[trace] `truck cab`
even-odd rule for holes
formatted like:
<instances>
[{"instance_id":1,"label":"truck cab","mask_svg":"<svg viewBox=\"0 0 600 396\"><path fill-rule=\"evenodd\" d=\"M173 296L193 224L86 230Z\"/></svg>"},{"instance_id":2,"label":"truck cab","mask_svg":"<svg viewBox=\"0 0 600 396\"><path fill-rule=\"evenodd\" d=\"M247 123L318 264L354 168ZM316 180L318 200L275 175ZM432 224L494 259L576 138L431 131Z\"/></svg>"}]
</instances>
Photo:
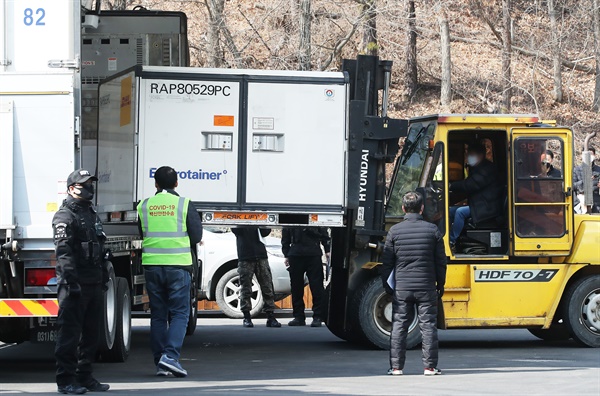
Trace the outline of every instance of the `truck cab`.
<instances>
[{"instance_id":1,"label":"truck cab","mask_svg":"<svg viewBox=\"0 0 600 396\"><path fill-rule=\"evenodd\" d=\"M597 308L600 302L600 216L574 214L572 193L573 135L570 129L543 123L535 115L435 115L409 119L409 129L402 153L396 163L386 205L386 229L402 220L401 200L404 193L413 190L421 192L424 198L424 219L437 225L444 238L446 252L449 259L444 305L447 328L492 327L526 327L541 338L573 338L584 345L600 347L600 321ZM451 207L469 205L469 197L452 189L452 183L468 178L466 155L468 144L477 143L485 147L485 159L493 164L496 170L496 180L490 181L498 193L497 201L483 204L498 205L500 209L498 216L479 220L467 219L455 246L451 246L449 237L452 224Z\"/></svg>"}]
</instances>

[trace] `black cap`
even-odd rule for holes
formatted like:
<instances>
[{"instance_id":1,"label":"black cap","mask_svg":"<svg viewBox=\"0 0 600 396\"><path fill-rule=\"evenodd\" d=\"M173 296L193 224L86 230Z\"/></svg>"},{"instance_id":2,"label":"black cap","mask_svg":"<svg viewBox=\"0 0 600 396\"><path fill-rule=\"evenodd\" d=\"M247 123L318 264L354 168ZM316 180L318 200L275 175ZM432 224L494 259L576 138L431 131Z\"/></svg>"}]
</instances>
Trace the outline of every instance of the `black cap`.
<instances>
[{"instance_id":1,"label":"black cap","mask_svg":"<svg viewBox=\"0 0 600 396\"><path fill-rule=\"evenodd\" d=\"M84 169L78 169L70 174L68 177L67 182L67 186L71 186L77 184L82 184L90 180L92 181L96 181L98 180L96 176L94 176L88 171Z\"/></svg>"}]
</instances>

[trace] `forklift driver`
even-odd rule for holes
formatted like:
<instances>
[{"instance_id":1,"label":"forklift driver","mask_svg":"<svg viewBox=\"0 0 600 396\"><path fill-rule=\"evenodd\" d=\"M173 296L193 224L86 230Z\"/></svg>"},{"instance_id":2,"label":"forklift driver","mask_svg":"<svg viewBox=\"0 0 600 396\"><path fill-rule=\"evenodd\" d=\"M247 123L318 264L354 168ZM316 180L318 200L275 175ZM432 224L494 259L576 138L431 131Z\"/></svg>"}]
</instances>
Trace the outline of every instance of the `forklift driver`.
<instances>
[{"instance_id":1,"label":"forklift driver","mask_svg":"<svg viewBox=\"0 0 600 396\"><path fill-rule=\"evenodd\" d=\"M466 220L471 217L474 224L490 219L496 218L501 215L501 210L500 199L502 188L497 170L494 164L485 158L486 154L486 148L477 142L468 146L467 155L468 176L466 179L457 181L451 183L450 188L451 192L461 192L466 194L468 199L468 206L461 206L457 205L450 207L450 219L451 223L450 238L451 247L453 251L457 240L462 232Z\"/></svg>"}]
</instances>

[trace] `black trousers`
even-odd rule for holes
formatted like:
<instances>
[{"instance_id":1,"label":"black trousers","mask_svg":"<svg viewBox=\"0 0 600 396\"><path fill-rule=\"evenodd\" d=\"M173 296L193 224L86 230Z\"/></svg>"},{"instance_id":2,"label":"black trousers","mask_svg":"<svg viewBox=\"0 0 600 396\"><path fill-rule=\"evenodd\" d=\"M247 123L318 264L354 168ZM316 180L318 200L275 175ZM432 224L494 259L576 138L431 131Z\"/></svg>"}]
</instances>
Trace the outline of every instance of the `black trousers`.
<instances>
[{"instance_id":1,"label":"black trousers","mask_svg":"<svg viewBox=\"0 0 600 396\"><path fill-rule=\"evenodd\" d=\"M95 359L99 338L99 331L102 323L103 307L103 294L101 285L81 285L81 294L77 296L69 295L66 285L60 285L58 291L59 310L57 322L59 329L55 348L56 368L56 381L59 386L77 383L86 384L92 379L92 363Z\"/></svg>"},{"instance_id":2,"label":"black trousers","mask_svg":"<svg viewBox=\"0 0 600 396\"><path fill-rule=\"evenodd\" d=\"M304 288L304 274L308 276L309 284L313 299L313 318L318 318L322 319L323 307L325 295L323 284L324 280L323 269L323 265L320 256L294 256L289 258L289 270L291 285L293 316L298 319L305 320Z\"/></svg>"},{"instance_id":3,"label":"black trousers","mask_svg":"<svg viewBox=\"0 0 600 396\"><path fill-rule=\"evenodd\" d=\"M422 337L422 357L424 368L437 368L438 360L437 310L438 295L436 291L402 291L396 290L393 299L393 311L392 330L390 342L390 368L404 369L406 353L406 341L409 327L414 318L415 306L417 311L418 321Z\"/></svg>"}]
</instances>

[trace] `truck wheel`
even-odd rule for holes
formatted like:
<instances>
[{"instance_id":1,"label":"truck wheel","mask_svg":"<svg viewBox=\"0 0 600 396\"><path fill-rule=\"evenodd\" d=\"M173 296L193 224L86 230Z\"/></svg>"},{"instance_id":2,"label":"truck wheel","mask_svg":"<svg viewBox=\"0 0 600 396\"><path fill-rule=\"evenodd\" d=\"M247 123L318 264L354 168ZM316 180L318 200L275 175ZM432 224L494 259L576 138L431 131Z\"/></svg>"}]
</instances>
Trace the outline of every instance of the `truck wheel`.
<instances>
[{"instance_id":1,"label":"truck wheel","mask_svg":"<svg viewBox=\"0 0 600 396\"><path fill-rule=\"evenodd\" d=\"M388 295L384 290L380 279L376 277L367 282L357 294L356 297L358 304L358 318L359 324L367 340L372 344L382 349L389 349L390 345L390 337L392 325L392 296ZM416 347L422 342L415 309L413 321L409 327L407 338L407 349L411 349Z\"/></svg>"},{"instance_id":2,"label":"truck wheel","mask_svg":"<svg viewBox=\"0 0 600 396\"><path fill-rule=\"evenodd\" d=\"M101 352L101 357L104 362L125 362L129 355L131 343L131 299L130 290L128 282L125 278L118 277L116 291L116 331L113 346L110 350Z\"/></svg>"},{"instance_id":3,"label":"truck wheel","mask_svg":"<svg viewBox=\"0 0 600 396\"><path fill-rule=\"evenodd\" d=\"M194 275L190 286L190 315L187 326L186 331L186 336L190 336L194 334L197 326L198 302L198 290L196 278Z\"/></svg>"},{"instance_id":4,"label":"truck wheel","mask_svg":"<svg viewBox=\"0 0 600 396\"><path fill-rule=\"evenodd\" d=\"M217 303L225 315L231 318L239 319L243 317L240 307L239 295L240 287L239 277L237 269L232 269L224 274L218 281L216 289L216 299ZM261 311L264 303L262 298L262 294L256 277L253 277L252 290L252 295L251 299L252 307L250 314L254 317Z\"/></svg>"},{"instance_id":5,"label":"truck wheel","mask_svg":"<svg viewBox=\"0 0 600 396\"><path fill-rule=\"evenodd\" d=\"M562 341L570 339L571 337L566 327L562 324L553 324L549 329L529 328L528 331L533 335L542 340L547 341Z\"/></svg>"},{"instance_id":6,"label":"truck wheel","mask_svg":"<svg viewBox=\"0 0 600 396\"><path fill-rule=\"evenodd\" d=\"M580 279L570 286L565 296L565 305L566 311L564 315L567 329L575 341L583 346L592 347L600 347L600 275L594 275Z\"/></svg>"},{"instance_id":7,"label":"truck wheel","mask_svg":"<svg viewBox=\"0 0 600 396\"><path fill-rule=\"evenodd\" d=\"M98 349L99 353L108 352L113 346L116 335L116 323L117 319L116 315L117 307L117 279L115 275L114 268L110 262L108 265L109 280L107 284L107 290L104 294L103 318L101 324Z\"/></svg>"}]
</instances>

